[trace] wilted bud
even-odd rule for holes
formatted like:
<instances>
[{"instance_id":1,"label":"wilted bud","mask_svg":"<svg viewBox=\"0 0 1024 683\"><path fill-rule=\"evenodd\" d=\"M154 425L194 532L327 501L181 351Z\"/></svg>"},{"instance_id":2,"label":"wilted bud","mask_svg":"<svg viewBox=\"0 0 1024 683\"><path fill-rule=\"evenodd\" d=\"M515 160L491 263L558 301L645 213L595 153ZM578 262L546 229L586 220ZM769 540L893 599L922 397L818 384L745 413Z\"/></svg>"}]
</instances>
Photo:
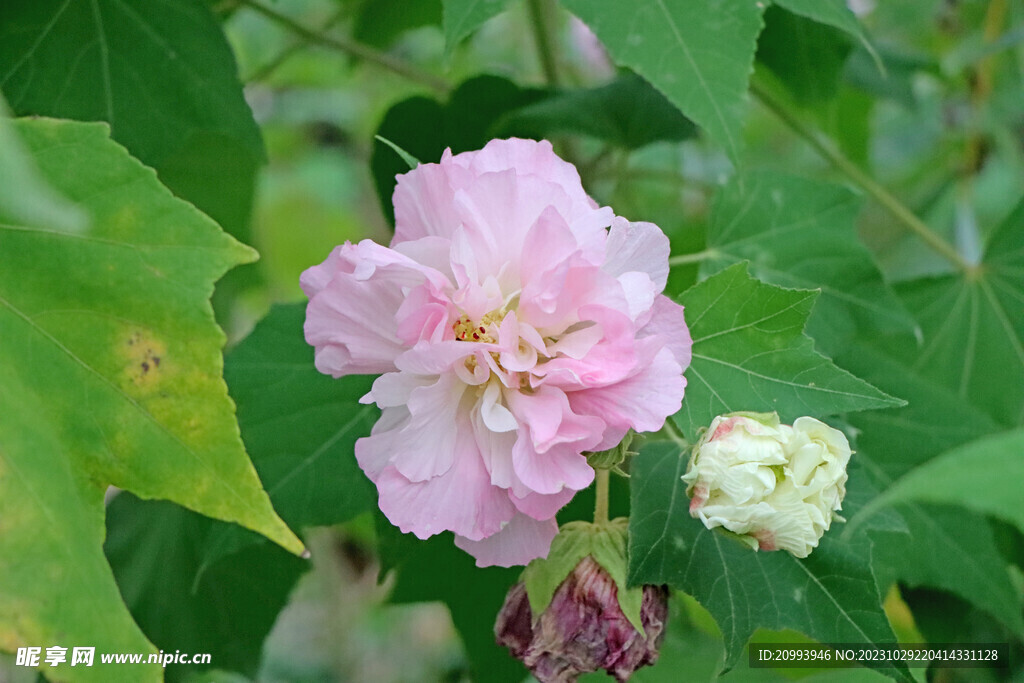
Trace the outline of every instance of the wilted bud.
<instances>
[{"instance_id":1,"label":"wilted bud","mask_svg":"<svg viewBox=\"0 0 1024 683\"><path fill-rule=\"evenodd\" d=\"M617 597L617 586L607 571L590 556L585 556L557 589L549 605L536 620L533 615L524 582L520 582L512 587L498 616L495 628L497 643L509 648L513 656L521 660L541 683L572 683L581 674L605 669L619 681L627 681L637 668L655 663L663 636L668 608L668 589L663 586L644 585L640 613L644 634L638 631L623 612Z\"/></svg>"},{"instance_id":2,"label":"wilted bud","mask_svg":"<svg viewBox=\"0 0 1024 683\"><path fill-rule=\"evenodd\" d=\"M735 413L717 417L694 449L684 481L689 484L687 492L691 498L690 513L701 520L709 529L720 526L739 535L755 549L769 550L784 549L798 557L806 557L829 527L836 511L841 509L851 450L844 434L813 418L800 416L792 426L781 425L776 413Z\"/></svg>"}]
</instances>

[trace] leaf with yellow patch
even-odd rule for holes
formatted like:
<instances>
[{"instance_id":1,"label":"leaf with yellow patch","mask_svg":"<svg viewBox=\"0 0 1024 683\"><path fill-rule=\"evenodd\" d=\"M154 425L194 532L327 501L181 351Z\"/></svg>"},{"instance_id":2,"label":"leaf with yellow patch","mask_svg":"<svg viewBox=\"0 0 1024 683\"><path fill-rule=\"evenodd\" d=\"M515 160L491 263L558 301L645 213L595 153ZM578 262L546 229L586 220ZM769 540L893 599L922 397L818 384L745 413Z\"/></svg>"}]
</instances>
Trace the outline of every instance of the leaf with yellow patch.
<instances>
[{"instance_id":1,"label":"leaf with yellow patch","mask_svg":"<svg viewBox=\"0 0 1024 683\"><path fill-rule=\"evenodd\" d=\"M110 140L106 125L40 119L15 122L15 127L47 182L89 214L89 227L77 233L0 221L0 587L0 648L90 645L99 653L153 650L122 604L102 551L105 488L112 484L143 497L168 499L208 516L239 523L298 553L303 545L275 513L244 450L222 373L224 336L215 323L209 301L214 282L230 268L257 256L194 208L174 198L152 173ZM62 680L160 680L159 667L42 667Z\"/></svg>"}]
</instances>

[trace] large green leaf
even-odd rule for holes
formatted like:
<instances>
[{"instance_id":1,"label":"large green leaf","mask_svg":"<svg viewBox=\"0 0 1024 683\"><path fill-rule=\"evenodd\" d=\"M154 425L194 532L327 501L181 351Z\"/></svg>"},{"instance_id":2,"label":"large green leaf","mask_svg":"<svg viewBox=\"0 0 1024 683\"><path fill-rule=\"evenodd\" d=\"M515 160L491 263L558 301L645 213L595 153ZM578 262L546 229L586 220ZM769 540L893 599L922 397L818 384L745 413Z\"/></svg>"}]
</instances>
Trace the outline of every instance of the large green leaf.
<instances>
[{"instance_id":1,"label":"large green leaf","mask_svg":"<svg viewBox=\"0 0 1024 683\"><path fill-rule=\"evenodd\" d=\"M359 41L380 48L387 48L405 31L423 26L438 25L442 22L442 0L375 0L360 4L353 29L354 37Z\"/></svg>"},{"instance_id":2,"label":"large green leaf","mask_svg":"<svg viewBox=\"0 0 1024 683\"><path fill-rule=\"evenodd\" d=\"M748 276L746 263L730 267L691 288L680 297L693 341L693 359L686 373L688 384L682 410L673 417L689 438L696 439L699 429L708 425L716 415L739 410L777 412L785 423L802 415L822 416L844 412L901 405L901 401L893 398L838 367L814 350L812 340L802 332L817 294L812 291L788 289L765 284Z\"/></svg>"},{"instance_id":3,"label":"large green leaf","mask_svg":"<svg viewBox=\"0 0 1024 683\"><path fill-rule=\"evenodd\" d=\"M858 431L857 448L869 454L876 468L885 475L886 483L948 449L980 437L997 429L997 424L984 412L968 404L954 391L930 379L922 377L903 364L878 350L862 344L853 344L837 358L843 366L885 391L898 392L908 403L903 407L882 411L868 411L849 416L849 420ZM885 346L891 351L897 348L897 341L888 338ZM916 348L916 342L909 338L902 343L911 349ZM956 419L949 419L948 415L956 415Z\"/></svg>"},{"instance_id":4,"label":"large green leaf","mask_svg":"<svg viewBox=\"0 0 1024 683\"><path fill-rule=\"evenodd\" d=\"M897 289L922 326L924 343L920 348L903 347L901 356L915 372L953 390L962 400L988 413L999 423L1012 427L1024 421L1024 317L1021 312L1024 301L1024 201L991 236L980 265L965 273L915 281L901 286Z\"/></svg>"},{"instance_id":5,"label":"large green leaf","mask_svg":"<svg viewBox=\"0 0 1024 683\"><path fill-rule=\"evenodd\" d=\"M101 552L104 489L112 484L147 498L169 499L202 513L252 528L297 553L303 545L276 515L244 451L221 372L223 333L216 327L208 301L215 280L232 266L255 256L192 207L177 200L141 165L108 138L106 125L40 120L18 122L17 128L46 181L89 214L90 227L80 234L0 223L0 367L4 375L0 421L0 623L0 646L45 645L70 641L95 644L98 651L146 651L145 641L128 620ZM74 678L139 680L127 669L97 673L98 669L75 669Z\"/></svg>"},{"instance_id":6,"label":"large green leaf","mask_svg":"<svg viewBox=\"0 0 1024 683\"><path fill-rule=\"evenodd\" d=\"M969 601L993 616L1019 635L1024 634L1020 595L1012 580L1007 561L1001 556L988 523L984 518L963 509L944 506L901 504L891 508L899 513L907 526L906 533L872 532L872 564L884 590L893 580L911 587L927 586L941 589Z\"/></svg>"},{"instance_id":7,"label":"large green leaf","mask_svg":"<svg viewBox=\"0 0 1024 683\"><path fill-rule=\"evenodd\" d=\"M0 97L0 187L0 222L22 224L75 232L82 230L86 222L86 215L79 208L58 193L41 177L34 161L19 139L8 116L6 105Z\"/></svg>"},{"instance_id":8,"label":"large green leaf","mask_svg":"<svg viewBox=\"0 0 1024 683\"><path fill-rule=\"evenodd\" d=\"M462 40L468 36L486 21L504 11L510 0L443 0L443 24L446 42L446 50L449 54Z\"/></svg>"},{"instance_id":9,"label":"large green leaf","mask_svg":"<svg viewBox=\"0 0 1024 683\"><path fill-rule=\"evenodd\" d=\"M276 305L245 340L226 355L224 376L238 407L238 419L245 445L279 515L294 529L335 524L376 508L377 491L356 464L353 449L356 438L368 435L378 413L375 407L358 404L358 399L370 389L370 378L357 376L334 379L315 370L312 349L303 338L304 304ZM259 537L232 525L214 524L208 536L204 553L204 566L239 548L260 541Z\"/></svg>"},{"instance_id":10,"label":"large green leaf","mask_svg":"<svg viewBox=\"0 0 1024 683\"><path fill-rule=\"evenodd\" d=\"M706 241L714 256L702 264L702 273L707 274L742 260L749 260L753 274L765 281L783 286L822 290L807 330L812 337L834 349L860 328L869 331L912 331L916 324L885 283L870 253L857 237L854 223L860 207L860 200L844 187L764 170L736 175L719 193L714 204Z\"/></svg>"},{"instance_id":11,"label":"large green leaf","mask_svg":"<svg viewBox=\"0 0 1024 683\"><path fill-rule=\"evenodd\" d=\"M153 2L146 0L7 0L0 4L0 85L15 113L109 122L113 138L127 147L134 156L156 169L167 185L220 222L231 232L242 237L247 226L256 166L263 160L262 141L251 112L244 99L231 50L211 9L201 0ZM200 177L215 173L217 193Z\"/></svg>"},{"instance_id":12,"label":"large green leaf","mask_svg":"<svg viewBox=\"0 0 1024 683\"><path fill-rule=\"evenodd\" d=\"M892 643L896 641L884 612L869 562L870 552L866 538L844 543L836 538L838 529L827 534L808 558L798 559L786 552L757 552L726 534L711 532L689 514L685 483L681 481L689 456L674 444L662 442L643 448L631 467L630 584L667 583L695 597L716 618L725 639L728 665L736 661L749 637L758 628L778 629L791 628L823 642ZM893 673L910 680L905 671Z\"/></svg>"},{"instance_id":13,"label":"large green leaf","mask_svg":"<svg viewBox=\"0 0 1024 683\"><path fill-rule=\"evenodd\" d=\"M955 594L994 615L1009 628L1020 632L1022 618L1016 589L995 544L987 520L965 510L952 510L906 502L863 520L854 518L848 528L862 524L873 526L876 519L895 510L902 516L908 533L873 535L873 563L883 588L894 581L911 586L930 586ZM996 425L986 414L965 403L952 390L922 378L898 362L876 350L856 344L839 358L844 366L885 390L897 392L908 401L906 406L888 410L857 413L849 418L856 430L857 461L867 465L879 489L951 447L972 441L996 429Z\"/></svg>"},{"instance_id":14,"label":"large green leaf","mask_svg":"<svg viewBox=\"0 0 1024 683\"><path fill-rule=\"evenodd\" d=\"M819 104L835 96L839 88L840 75L851 48L851 41L839 29L808 19L772 5L765 12L765 28L758 39L757 60L768 68L784 83L796 102L803 105Z\"/></svg>"},{"instance_id":15,"label":"large green leaf","mask_svg":"<svg viewBox=\"0 0 1024 683\"><path fill-rule=\"evenodd\" d=\"M496 133L500 136L510 134L520 137L548 137L554 134L584 134L629 149L635 149L659 140L682 140L695 136L695 127L662 94L637 75L625 73L606 85L588 89L567 90L512 111L498 123Z\"/></svg>"},{"instance_id":16,"label":"large green leaf","mask_svg":"<svg viewBox=\"0 0 1024 683\"><path fill-rule=\"evenodd\" d=\"M210 653L213 666L255 675L263 643L296 582L309 563L270 544L249 547L217 562L198 575L203 561L202 546L211 529L220 524L167 501L143 501L123 491L107 506L107 539L103 547L121 593L134 618L150 640L165 652ZM177 664L166 669L165 676L167 681L182 681L194 668Z\"/></svg>"},{"instance_id":17,"label":"large green leaf","mask_svg":"<svg viewBox=\"0 0 1024 683\"><path fill-rule=\"evenodd\" d=\"M953 449L912 470L888 487L862 514L870 514L885 505L908 501L915 501L960 505L980 513L993 515L1015 525L1024 532L1024 506L1021 499L1020 482L1024 481L1024 429L1016 429L987 436Z\"/></svg>"},{"instance_id":18,"label":"large green leaf","mask_svg":"<svg viewBox=\"0 0 1024 683\"><path fill-rule=\"evenodd\" d=\"M735 161L742 147L741 132L757 37L762 27L762 3L751 0L712 0L708 2L669 2L665 0L637 0L627 3L616 0L561 0L562 4L586 23L600 39L618 64L631 68L660 90L689 118L705 129L713 140L722 145Z\"/></svg>"},{"instance_id":19,"label":"large green leaf","mask_svg":"<svg viewBox=\"0 0 1024 683\"><path fill-rule=\"evenodd\" d=\"M844 0L772 0L775 4L795 14L801 15L817 22L837 28L847 33L860 41L875 59L877 65L879 60L858 19L849 8Z\"/></svg>"}]
</instances>

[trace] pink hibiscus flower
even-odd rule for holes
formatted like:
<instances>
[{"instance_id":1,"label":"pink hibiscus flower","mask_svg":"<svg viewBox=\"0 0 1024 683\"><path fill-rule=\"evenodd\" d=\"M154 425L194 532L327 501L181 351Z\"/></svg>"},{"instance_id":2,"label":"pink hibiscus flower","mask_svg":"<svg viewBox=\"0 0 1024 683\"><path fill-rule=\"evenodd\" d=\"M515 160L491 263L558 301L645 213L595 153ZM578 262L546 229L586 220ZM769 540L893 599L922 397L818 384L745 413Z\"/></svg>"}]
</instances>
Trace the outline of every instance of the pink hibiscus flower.
<instances>
[{"instance_id":1,"label":"pink hibiscus flower","mask_svg":"<svg viewBox=\"0 0 1024 683\"><path fill-rule=\"evenodd\" d=\"M383 411L371 434L355 443L357 462L379 490L379 507L393 524L422 539L447 530L455 533L457 545L476 557L478 566L523 564L546 554L557 529L554 514L594 478L583 452L614 448L630 428L640 432L660 429L666 417L680 410L692 345L681 307L662 295L668 273L669 241L653 223L630 223L587 197L575 168L554 155L550 143L513 139L491 141L483 150L454 155L446 151L439 164L424 164L399 177L394 196L396 231L389 249L368 240L338 246L323 263L304 271L300 282L309 299L304 336L315 349L315 367L332 376L382 373L362 402L377 404Z\"/></svg>"}]
</instances>

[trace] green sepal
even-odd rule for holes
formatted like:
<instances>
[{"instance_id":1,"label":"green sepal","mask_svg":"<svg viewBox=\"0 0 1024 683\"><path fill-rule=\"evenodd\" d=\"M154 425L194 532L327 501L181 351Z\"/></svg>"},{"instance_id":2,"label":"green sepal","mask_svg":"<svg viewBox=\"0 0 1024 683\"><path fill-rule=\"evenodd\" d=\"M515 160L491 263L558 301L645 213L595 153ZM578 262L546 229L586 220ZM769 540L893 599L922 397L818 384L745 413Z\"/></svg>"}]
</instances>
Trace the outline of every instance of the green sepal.
<instances>
[{"instance_id":1,"label":"green sepal","mask_svg":"<svg viewBox=\"0 0 1024 683\"><path fill-rule=\"evenodd\" d=\"M614 470L626 460L630 457L634 456L638 453L630 448L636 433L629 429L619 444L612 448L604 451L586 453L588 464L595 469L601 469Z\"/></svg>"},{"instance_id":2,"label":"green sepal","mask_svg":"<svg viewBox=\"0 0 1024 683\"><path fill-rule=\"evenodd\" d=\"M550 604L557 589L582 560L589 555L607 572L616 585L618 603L625 616L640 634L644 633L641 617L643 587L628 587L626 582L628 523L627 518L619 518L600 525L582 521L569 522L563 525L554 539L547 557L535 559L527 566L522 575L534 621L537 621Z\"/></svg>"}]
</instances>

